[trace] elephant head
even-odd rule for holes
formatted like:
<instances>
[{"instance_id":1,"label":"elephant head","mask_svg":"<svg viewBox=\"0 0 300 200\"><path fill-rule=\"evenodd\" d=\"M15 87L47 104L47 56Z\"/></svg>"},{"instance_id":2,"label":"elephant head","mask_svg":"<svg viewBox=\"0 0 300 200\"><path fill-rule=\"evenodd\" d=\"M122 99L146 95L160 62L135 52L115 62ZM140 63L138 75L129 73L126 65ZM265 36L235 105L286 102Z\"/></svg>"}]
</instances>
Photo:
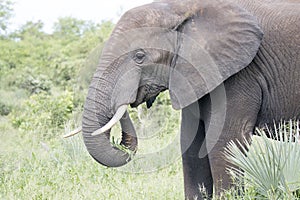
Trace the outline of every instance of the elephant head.
<instances>
[{"instance_id":1,"label":"elephant head","mask_svg":"<svg viewBox=\"0 0 300 200\"><path fill-rule=\"evenodd\" d=\"M107 166L116 167L126 164L130 158L128 154L110 144L110 129L117 121L121 121L122 133L122 144L135 152L137 144L137 139L134 128L126 111L128 105L135 107L144 102L149 102L162 91L169 89L173 109L181 109L196 101L213 90L229 77L246 67L252 61L259 47L262 37L262 33L254 17L236 5L220 1L212 1L208 0L200 1L190 0L180 1L166 1L155 2L133 9L124 14L116 26L102 53L99 65L92 80L84 107L82 131L85 144L92 157L100 163Z\"/></svg>"}]
</instances>

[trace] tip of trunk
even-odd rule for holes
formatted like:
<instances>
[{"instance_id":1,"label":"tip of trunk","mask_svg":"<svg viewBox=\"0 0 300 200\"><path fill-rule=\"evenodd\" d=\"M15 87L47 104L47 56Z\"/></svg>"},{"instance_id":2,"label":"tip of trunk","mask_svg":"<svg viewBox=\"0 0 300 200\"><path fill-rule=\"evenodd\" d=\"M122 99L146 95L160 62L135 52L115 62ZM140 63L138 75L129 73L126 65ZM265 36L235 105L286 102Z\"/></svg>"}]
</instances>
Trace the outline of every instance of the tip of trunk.
<instances>
[{"instance_id":1,"label":"tip of trunk","mask_svg":"<svg viewBox=\"0 0 300 200\"><path fill-rule=\"evenodd\" d=\"M110 167L119 167L124 165L128 163L132 158L135 154L137 150L137 137L136 137L131 134L127 134L129 133L122 132L122 140L120 144L116 143L111 143L110 141L110 137L108 133L104 134L102 134L99 136L94 136L99 138L96 139L101 141L97 144L102 144L102 148L101 146L102 151L96 148L88 148L88 150L91 156L99 163L105 166ZM109 143L105 142L105 145L102 141L104 140L109 141Z\"/></svg>"},{"instance_id":2,"label":"tip of trunk","mask_svg":"<svg viewBox=\"0 0 300 200\"><path fill-rule=\"evenodd\" d=\"M83 139L88 151L93 158L99 163L105 166L110 167L119 167L128 163L135 154L137 149L138 142L135 130L130 118L127 112L126 112L120 121L122 129L122 139L120 143L112 143L110 139L110 130L106 131L106 132L99 135L92 136L93 131L89 131L88 127L83 126Z\"/></svg>"}]
</instances>

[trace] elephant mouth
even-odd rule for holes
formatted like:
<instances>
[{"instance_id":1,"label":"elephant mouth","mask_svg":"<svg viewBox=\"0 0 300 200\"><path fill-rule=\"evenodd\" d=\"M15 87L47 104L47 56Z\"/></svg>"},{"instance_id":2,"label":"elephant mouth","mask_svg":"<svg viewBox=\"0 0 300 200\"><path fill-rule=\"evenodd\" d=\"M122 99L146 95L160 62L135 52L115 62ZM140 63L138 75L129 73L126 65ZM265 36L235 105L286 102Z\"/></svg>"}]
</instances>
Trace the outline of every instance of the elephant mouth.
<instances>
[{"instance_id":1,"label":"elephant mouth","mask_svg":"<svg viewBox=\"0 0 300 200\"><path fill-rule=\"evenodd\" d=\"M149 96L151 97L146 97L141 100L137 100L133 103L132 103L129 105L133 108L135 108L142 104L146 102L146 105L148 109L151 108L156 99L156 97L159 95L157 94L153 95Z\"/></svg>"},{"instance_id":2,"label":"elephant mouth","mask_svg":"<svg viewBox=\"0 0 300 200\"><path fill-rule=\"evenodd\" d=\"M101 128L92 133L92 137L93 136L99 135L108 131L113 127L115 126L115 124L119 122L122 118L126 112L127 110L128 104L127 106L126 104L119 107L116 112L112 119L105 125ZM147 108L149 109L153 104L156 98L159 94L161 91L158 92L149 94L148 94L142 97L139 94L135 100L136 101L130 104L129 105L134 108L137 107L143 103L146 102Z\"/></svg>"},{"instance_id":3,"label":"elephant mouth","mask_svg":"<svg viewBox=\"0 0 300 200\"><path fill-rule=\"evenodd\" d=\"M146 85L141 87L140 87L137 93L137 94L135 102L131 103L130 106L134 108L138 107L141 104L146 102L147 107L148 109L151 108L156 99L160 92L162 92L168 89L162 86L152 85Z\"/></svg>"}]
</instances>

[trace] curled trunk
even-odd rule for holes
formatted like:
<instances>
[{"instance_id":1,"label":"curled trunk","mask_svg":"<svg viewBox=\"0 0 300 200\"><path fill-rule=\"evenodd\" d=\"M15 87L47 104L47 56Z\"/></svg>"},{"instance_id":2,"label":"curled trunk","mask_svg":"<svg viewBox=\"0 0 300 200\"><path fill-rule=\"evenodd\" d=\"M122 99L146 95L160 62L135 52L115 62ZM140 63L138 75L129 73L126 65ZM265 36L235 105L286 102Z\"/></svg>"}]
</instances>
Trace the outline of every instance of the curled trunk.
<instances>
[{"instance_id":1,"label":"curled trunk","mask_svg":"<svg viewBox=\"0 0 300 200\"><path fill-rule=\"evenodd\" d=\"M87 98L83 114L83 119L82 130L84 142L90 155L98 162L103 165L110 167L118 167L123 165L130 161L130 155L127 151L121 150L113 145L110 140L110 129L101 134L95 135L93 133L106 125L112 118L111 113L111 109L106 107L105 105L110 105L106 102L97 102L97 99L106 99L109 95L99 91L96 87L91 86L89 90L88 98ZM137 151L136 150L137 144L137 139L134 127L128 113L127 114L127 110L121 119L120 119L122 131L122 138L121 145L133 152Z\"/></svg>"}]
</instances>

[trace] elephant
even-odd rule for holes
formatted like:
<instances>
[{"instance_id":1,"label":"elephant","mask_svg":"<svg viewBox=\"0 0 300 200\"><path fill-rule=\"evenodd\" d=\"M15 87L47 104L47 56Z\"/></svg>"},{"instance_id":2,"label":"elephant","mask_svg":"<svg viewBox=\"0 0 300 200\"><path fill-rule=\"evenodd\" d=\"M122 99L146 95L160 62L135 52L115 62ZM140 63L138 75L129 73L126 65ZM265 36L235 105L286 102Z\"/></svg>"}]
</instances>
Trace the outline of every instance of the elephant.
<instances>
[{"instance_id":1,"label":"elephant","mask_svg":"<svg viewBox=\"0 0 300 200\"><path fill-rule=\"evenodd\" d=\"M162 0L131 9L124 14L116 25L102 52L101 58L90 84L84 106L82 122L82 133L84 142L89 153L96 161L105 166L118 167L127 164L132 156L110 143L110 130L117 122L121 122L122 134L121 144L133 152L137 149L138 139L132 122L127 111L128 106L136 107L145 102L150 109L157 95L165 90L169 91L172 107L177 110L181 110L180 140L181 144L185 195L186 199L203 198L198 187L204 185L209 196L214 192L219 193L232 186L232 180L226 169L232 166L224 156L224 149L229 142L238 140L242 143L244 137L250 141L255 128L285 119L300 119L300 1L294 0Z\"/></svg>"}]
</instances>

